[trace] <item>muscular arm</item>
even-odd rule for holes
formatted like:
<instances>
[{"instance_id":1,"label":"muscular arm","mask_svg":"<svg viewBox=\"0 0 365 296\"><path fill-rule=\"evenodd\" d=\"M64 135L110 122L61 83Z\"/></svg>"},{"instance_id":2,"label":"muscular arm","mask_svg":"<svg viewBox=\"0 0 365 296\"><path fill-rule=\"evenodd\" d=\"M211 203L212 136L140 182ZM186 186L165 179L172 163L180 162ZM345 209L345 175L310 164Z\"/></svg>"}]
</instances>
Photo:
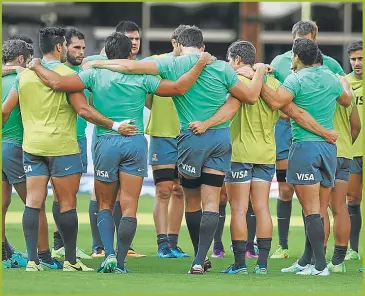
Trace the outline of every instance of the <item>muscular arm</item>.
<instances>
[{"instance_id":1,"label":"muscular arm","mask_svg":"<svg viewBox=\"0 0 365 296\"><path fill-rule=\"evenodd\" d=\"M333 138L331 141L330 138L334 135L334 131L330 131L325 128L318 123L308 112L299 107L295 104L292 102L280 109L286 115L294 120L301 126L307 130L319 136L323 137L327 141L331 143L334 143Z\"/></svg>"},{"instance_id":2,"label":"muscular arm","mask_svg":"<svg viewBox=\"0 0 365 296\"><path fill-rule=\"evenodd\" d=\"M358 106L354 105L350 116L350 122L352 141L352 145L356 140L361 130L361 123L360 118L357 107Z\"/></svg>"},{"instance_id":3,"label":"muscular arm","mask_svg":"<svg viewBox=\"0 0 365 296\"><path fill-rule=\"evenodd\" d=\"M17 91L13 90L11 90L8 96L2 105L2 127L4 127L12 111L19 103L19 95Z\"/></svg>"},{"instance_id":4,"label":"muscular arm","mask_svg":"<svg viewBox=\"0 0 365 296\"><path fill-rule=\"evenodd\" d=\"M283 87L279 87L276 91L274 90L266 84L264 83L261 90L261 97L268 105L272 110L278 110L289 104L289 103L293 101L293 95Z\"/></svg>"},{"instance_id":5,"label":"muscular arm","mask_svg":"<svg viewBox=\"0 0 365 296\"><path fill-rule=\"evenodd\" d=\"M243 82L239 80L233 87L229 89L229 91L232 95L233 96L239 100L244 103L250 104L254 104L258 101L260 93L262 88L263 82L263 77L265 73L266 69L265 67L259 67L255 72L255 73L249 85L247 85Z\"/></svg>"},{"instance_id":6,"label":"muscular arm","mask_svg":"<svg viewBox=\"0 0 365 296\"><path fill-rule=\"evenodd\" d=\"M352 101L352 94L350 85L346 78L342 76L338 76L344 90L344 92L337 98L337 102L341 105L345 107L349 107L351 105Z\"/></svg>"},{"instance_id":7,"label":"muscular arm","mask_svg":"<svg viewBox=\"0 0 365 296\"><path fill-rule=\"evenodd\" d=\"M69 92L79 92L85 89L85 85L84 84L77 74L74 75L62 76L55 72L47 69L40 64L36 64L32 69L45 84L49 87L53 89L58 91Z\"/></svg>"},{"instance_id":8,"label":"muscular arm","mask_svg":"<svg viewBox=\"0 0 365 296\"><path fill-rule=\"evenodd\" d=\"M177 81L161 80L161 81L155 93L160 96L165 96L169 97L170 96L183 95L192 87L207 64L207 61L202 54L199 59L191 69L180 77Z\"/></svg>"},{"instance_id":9,"label":"muscular arm","mask_svg":"<svg viewBox=\"0 0 365 296\"><path fill-rule=\"evenodd\" d=\"M193 131L194 133L201 134L205 132L206 130L210 128L224 123L233 118L233 117L240 107L241 106L241 102L235 98L231 96L230 96L225 104L219 108L217 112L211 117L205 121L204 122L200 122L198 121L190 123L189 126Z\"/></svg>"},{"instance_id":10,"label":"muscular arm","mask_svg":"<svg viewBox=\"0 0 365 296\"><path fill-rule=\"evenodd\" d=\"M118 59L114 60L101 60L91 61L86 63L95 68L101 68L108 69L112 71L128 74L145 74L158 75L158 69L156 63L152 61L139 61L123 59Z\"/></svg>"},{"instance_id":11,"label":"muscular arm","mask_svg":"<svg viewBox=\"0 0 365 296\"><path fill-rule=\"evenodd\" d=\"M2 68L2 76L10 75L11 74L18 73L24 70L24 68L20 66L9 66L3 65Z\"/></svg>"}]
</instances>

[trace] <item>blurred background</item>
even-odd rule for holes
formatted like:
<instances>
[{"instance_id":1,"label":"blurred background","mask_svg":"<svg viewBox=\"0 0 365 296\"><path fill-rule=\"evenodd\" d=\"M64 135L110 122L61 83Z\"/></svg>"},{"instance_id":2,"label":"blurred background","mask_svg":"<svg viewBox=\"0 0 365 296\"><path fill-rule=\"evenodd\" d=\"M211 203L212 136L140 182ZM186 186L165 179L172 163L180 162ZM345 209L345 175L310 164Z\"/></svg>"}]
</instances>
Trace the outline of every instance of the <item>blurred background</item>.
<instances>
[{"instance_id":1,"label":"blurred background","mask_svg":"<svg viewBox=\"0 0 365 296\"><path fill-rule=\"evenodd\" d=\"M154 2L135 3L127 2L112 3L108 2L90 3L86 2L78 3L13 2L2 4L3 18L2 34L4 40L13 35L18 34L28 35L36 41L38 37L38 30L45 26L75 26L86 35L86 56L99 53L107 36L114 31L115 26L122 20L128 20L136 22L140 26L141 43L140 56L144 57L154 54L159 54L172 51L170 41L173 30L180 24L196 25L202 29L205 40L206 50L220 59L225 59L226 51L230 43L240 38L251 41L256 47L258 52L257 60L270 63L275 56L291 49L292 45L292 38L291 31L293 24L301 19L316 21L319 28L318 42L323 53L336 59L343 67L346 73L351 72L346 49L348 42L357 39L362 39L362 16L363 8L362 3L325 2L321 3L296 2L230 3ZM92 163L90 158L89 165L89 175L84 177L80 190L89 190L93 171ZM145 182L148 186L143 189L153 193L152 176L151 172ZM88 140L91 141L92 125L88 129ZM272 195L276 195L276 184L272 184ZM39 50L36 44L36 52L35 56L39 56ZM145 115L145 120L149 119L147 109Z\"/></svg>"}]
</instances>

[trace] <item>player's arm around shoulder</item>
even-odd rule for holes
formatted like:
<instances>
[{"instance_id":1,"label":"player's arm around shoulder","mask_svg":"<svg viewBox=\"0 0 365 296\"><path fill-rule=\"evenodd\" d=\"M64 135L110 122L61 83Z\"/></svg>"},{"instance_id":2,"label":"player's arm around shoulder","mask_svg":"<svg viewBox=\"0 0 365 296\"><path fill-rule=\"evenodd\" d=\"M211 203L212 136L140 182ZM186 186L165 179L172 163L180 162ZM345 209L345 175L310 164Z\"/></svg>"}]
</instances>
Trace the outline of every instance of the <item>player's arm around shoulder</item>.
<instances>
[{"instance_id":1,"label":"player's arm around shoulder","mask_svg":"<svg viewBox=\"0 0 365 296\"><path fill-rule=\"evenodd\" d=\"M72 75L68 75L64 76L61 75L55 71L49 70L42 66L40 59L33 59L30 63L28 67L35 72L40 79L49 87L53 89L58 91L69 92L76 92L81 91L85 88L83 83L75 72L70 69L68 69L65 65L61 65L57 67L60 72L68 72L68 70L72 71Z\"/></svg>"},{"instance_id":2,"label":"player's arm around shoulder","mask_svg":"<svg viewBox=\"0 0 365 296\"><path fill-rule=\"evenodd\" d=\"M352 103L353 96L350 85L347 79L343 76L337 75L338 79L340 83L336 83L335 87L338 94L337 101L339 104L345 107L350 107Z\"/></svg>"}]
</instances>

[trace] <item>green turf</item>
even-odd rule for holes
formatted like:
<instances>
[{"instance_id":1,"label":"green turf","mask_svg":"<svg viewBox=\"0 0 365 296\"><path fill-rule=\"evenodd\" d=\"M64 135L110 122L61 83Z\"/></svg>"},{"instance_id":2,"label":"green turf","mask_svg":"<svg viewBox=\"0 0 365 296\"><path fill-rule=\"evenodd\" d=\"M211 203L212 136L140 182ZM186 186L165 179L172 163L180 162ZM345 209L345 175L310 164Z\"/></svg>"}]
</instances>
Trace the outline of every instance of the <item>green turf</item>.
<instances>
[{"instance_id":1,"label":"green turf","mask_svg":"<svg viewBox=\"0 0 365 296\"><path fill-rule=\"evenodd\" d=\"M42 273L28 273L21 269L3 270L3 294L91 294L175 294L180 293L189 294L248 294L252 293L269 294L286 294L291 295L308 293L329 294L353 294L362 292L361 281L363 276L358 272L361 262L346 262L348 272L342 275L334 274L329 277L302 277L294 275L281 273L280 269L289 265L300 255L303 249L304 237L302 227L292 227L290 231L289 244L292 258L284 260L269 260L269 274L265 276L253 275L252 271L255 260L248 260L250 275L229 275L219 274L220 270L232 263L232 253L229 249L229 227L225 228L223 241L227 251L225 259L212 259L213 265L213 270L207 274L198 276L186 275L192 259L156 259L156 240L154 227L144 225L139 227L133 244L136 250L148 256L144 258L129 258L126 266L134 272L126 275L87 273L64 273L60 271L46 271ZM9 224L7 228L7 235L11 243L21 250L26 249L21 224ZM78 246L90 252L91 243L90 230L88 226L84 224L79 226ZM189 255L193 252L187 231L183 227L179 240L179 244ZM140 201L140 212L152 213L153 199L149 197L142 197ZM79 197L78 212L86 212L88 207L88 198L85 194ZM9 211L20 211L24 208L15 196ZM101 260L83 260L89 266L96 268ZM300 216L300 208L297 202L294 202L293 215ZM328 257L332 256L333 242L332 238L328 245ZM277 229L274 229L273 248L278 244ZM276 214L275 200L271 201L272 215ZM47 210L51 209L51 197L47 205Z\"/></svg>"}]
</instances>

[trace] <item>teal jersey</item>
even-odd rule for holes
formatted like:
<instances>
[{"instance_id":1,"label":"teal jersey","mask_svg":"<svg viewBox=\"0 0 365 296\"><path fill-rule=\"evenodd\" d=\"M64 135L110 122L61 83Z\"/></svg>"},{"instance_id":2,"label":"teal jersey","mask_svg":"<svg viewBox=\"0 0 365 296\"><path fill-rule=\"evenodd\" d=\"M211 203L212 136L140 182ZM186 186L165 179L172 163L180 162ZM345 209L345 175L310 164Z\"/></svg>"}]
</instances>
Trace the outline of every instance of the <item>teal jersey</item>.
<instances>
[{"instance_id":1,"label":"teal jersey","mask_svg":"<svg viewBox=\"0 0 365 296\"><path fill-rule=\"evenodd\" d=\"M12 111L5 125L2 129L2 141L17 144L22 146L23 138L23 127L20 108L18 104ZM4 103L12 88L15 81L18 75L15 73L2 77L2 103Z\"/></svg>"},{"instance_id":2,"label":"teal jersey","mask_svg":"<svg viewBox=\"0 0 365 296\"><path fill-rule=\"evenodd\" d=\"M87 62L97 60L104 60L109 59L104 55L100 55L101 54L97 55L92 55L84 58L84 61Z\"/></svg>"},{"instance_id":3,"label":"teal jersey","mask_svg":"<svg viewBox=\"0 0 365 296\"><path fill-rule=\"evenodd\" d=\"M277 56L276 56L272 62L271 65L274 69L274 73L273 74L277 80L278 79L282 84L288 76L293 72L290 70L292 61L292 51L289 51L285 53ZM345 75L343 70L339 63L334 59L328 56L324 55L323 56L323 65L329 68L333 73L341 75Z\"/></svg>"},{"instance_id":4,"label":"teal jersey","mask_svg":"<svg viewBox=\"0 0 365 296\"><path fill-rule=\"evenodd\" d=\"M304 68L296 72L289 75L285 80L282 86L294 96L293 102L299 107L311 114L318 123L327 129L332 131L337 98L341 96L344 90L338 78L330 71L323 67L311 67L309 68ZM303 128L293 120L291 120L292 126L293 142L312 141L325 141L325 139Z\"/></svg>"},{"instance_id":5,"label":"teal jersey","mask_svg":"<svg viewBox=\"0 0 365 296\"><path fill-rule=\"evenodd\" d=\"M86 138L86 134L87 122L85 119L78 115L77 118L77 140L82 140L80 139ZM64 65L68 66L71 69L75 71L76 73L80 73L83 69L82 70L82 66L70 66L66 64ZM90 91L86 89L85 88L84 93L89 103L90 94Z\"/></svg>"},{"instance_id":6,"label":"teal jersey","mask_svg":"<svg viewBox=\"0 0 365 296\"><path fill-rule=\"evenodd\" d=\"M204 121L214 115L217 111L225 102L230 88L234 86L238 81L237 75L232 67L226 62L217 60L211 64L207 65L196 82L185 95L172 97L174 101L181 125L182 130L189 129L189 123L195 121ZM159 75L164 79L175 81L181 76L192 68L199 58L199 54L193 53L177 57L168 56L154 60L158 68ZM226 122L213 128L229 127L229 122Z\"/></svg>"},{"instance_id":7,"label":"teal jersey","mask_svg":"<svg viewBox=\"0 0 365 296\"><path fill-rule=\"evenodd\" d=\"M158 76L148 75L127 75L105 69L90 69L79 73L79 76L85 85L93 94L93 104L96 109L105 116L110 118L114 121L120 122L129 119L135 120L139 135L144 133L143 111L147 94L153 94L157 89L161 80ZM97 136L108 134L119 134L115 131L97 126Z\"/></svg>"}]
</instances>

